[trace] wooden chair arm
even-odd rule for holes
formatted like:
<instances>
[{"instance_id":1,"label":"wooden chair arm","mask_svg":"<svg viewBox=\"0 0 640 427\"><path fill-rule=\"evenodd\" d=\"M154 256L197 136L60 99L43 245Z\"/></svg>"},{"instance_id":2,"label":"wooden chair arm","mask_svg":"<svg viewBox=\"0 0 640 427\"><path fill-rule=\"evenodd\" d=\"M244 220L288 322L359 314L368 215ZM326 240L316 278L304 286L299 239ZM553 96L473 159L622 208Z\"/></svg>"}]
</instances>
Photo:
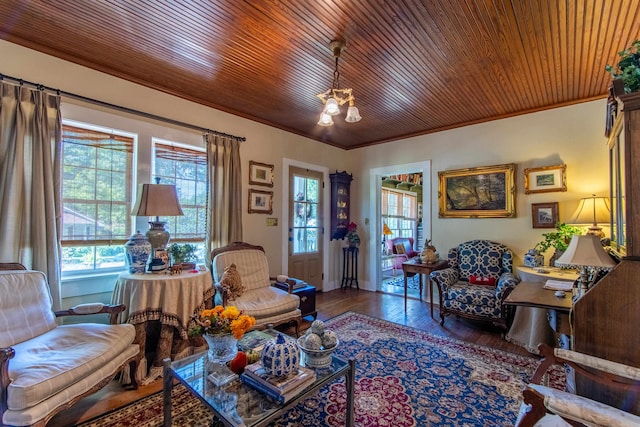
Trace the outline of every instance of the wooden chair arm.
<instances>
[{"instance_id":1,"label":"wooden chair arm","mask_svg":"<svg viewBox=\"0 0 640 427\"><path fill-rule=\"evenodd\" d=\"M109 315L110 324L117 324L117 316L126 309L126 305L122 304L116 305L107 305L98 303L96 304L83 304L64 310L55 311L54 313L56 317L61 317L75 315L83 315L100 314L104 313Z\"/></svg>"},{"instance_id":2,"label":"wooden chair arm","mask_svg":"<svg viewBox=\"0 0 640 427\"><path fill-rule=\"evenodd\" d=\"M8 408L7 403L7 389L11 381L8 372L9 360L15 356L15 350L10 347L8 348L0 348L0 425L2 421L2 417L4 413Z\"/></svg>"}]
</instances>

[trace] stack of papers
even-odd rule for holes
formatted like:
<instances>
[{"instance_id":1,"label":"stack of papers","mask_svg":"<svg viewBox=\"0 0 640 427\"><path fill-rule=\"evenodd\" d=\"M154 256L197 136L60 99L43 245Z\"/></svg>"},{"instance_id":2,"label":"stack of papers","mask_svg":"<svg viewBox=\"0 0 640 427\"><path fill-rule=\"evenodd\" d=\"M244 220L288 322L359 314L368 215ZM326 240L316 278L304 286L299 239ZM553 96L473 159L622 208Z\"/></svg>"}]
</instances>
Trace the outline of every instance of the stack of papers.
<instances>
[{"instance_id":1,"label":"stack of papers","mask_svg":"<svg viewBox=\"0 0 640 427\"><path fill-rule=\"evenodd\" d=\"M571 291L573 287L573 282L556 280L551 280L551 279L546 281L545 285L543 287L544 289L566 291Z\"/></svg>"}]
</instances>

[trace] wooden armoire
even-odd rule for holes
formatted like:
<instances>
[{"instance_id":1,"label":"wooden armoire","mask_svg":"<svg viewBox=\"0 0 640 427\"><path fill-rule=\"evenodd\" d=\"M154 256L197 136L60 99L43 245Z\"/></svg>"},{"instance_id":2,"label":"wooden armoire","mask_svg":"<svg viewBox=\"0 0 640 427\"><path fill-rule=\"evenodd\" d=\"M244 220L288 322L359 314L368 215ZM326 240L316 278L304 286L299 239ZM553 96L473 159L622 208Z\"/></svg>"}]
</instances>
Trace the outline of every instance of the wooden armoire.
<instances>
[{"instance_id":1,"label":"wooden armoire","mask_svg":"<svg viewBox=\"0 0 640 427\"><path fill-rule=\"evenodd\" d=\"M609 138L611 202L612 219L611 223L612 247L619 255L621 260L617 266L599 281L581 298L575 302L573 310L573 350L640 368L640 93L618 95L614 104L609 106L613 117ZM614 392L580 377L576 377L576 393L640 415L640 396Z\"/></svg>"}]
</instances>

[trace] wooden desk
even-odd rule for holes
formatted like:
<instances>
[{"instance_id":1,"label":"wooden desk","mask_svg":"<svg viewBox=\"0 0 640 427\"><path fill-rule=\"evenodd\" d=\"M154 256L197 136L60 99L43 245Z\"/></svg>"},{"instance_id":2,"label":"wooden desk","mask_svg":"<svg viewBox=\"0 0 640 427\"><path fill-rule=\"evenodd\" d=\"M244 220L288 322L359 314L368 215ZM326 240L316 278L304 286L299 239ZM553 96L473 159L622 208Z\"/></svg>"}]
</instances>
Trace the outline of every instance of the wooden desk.
<instances>
[{"instance_id":1,"label":"wooden desk","mask_svg":"<svg viewBox=\"0 0 640 427\"><path fill-rule=\"evenodd\" d=\"M410 260L402 264L404 283L404 307L406 313L407 307L407 277L419 274L419 290L420 300L422 300L422 274L426 275L427 281L429 286L430 310L431 317L433 318L433 284L429 276L432 271L440 270L448 267L448 260L440 260L434 263L419 263L414 260Z\"/></svg>"},{"instance_id":2,"label":"wooden desk","mask_svg":"<svg viewBox=\"0 0 640 427\"><path fill-rule=\"evenodd\" d=\"M136 343L140 344L141 350L145 352L145 356L141 361L136 377L142 385L148 384L162 374L162 359L169 357L175 360L189 355L196 351L203 350L207 347L202 339L196 339L188 337L188 330L192 321L191 316L198 313L206 307L215 293L211 273L207 270L194 273L184 272L175 275L163 274L139 274L121 273L117 280L112 297L112 304L126 304L126 310L119 315L118 322L134 324L136 331ZM150 357L151 367L147 376L147 354L156 356Z\"/></svg>"}]
</instances>

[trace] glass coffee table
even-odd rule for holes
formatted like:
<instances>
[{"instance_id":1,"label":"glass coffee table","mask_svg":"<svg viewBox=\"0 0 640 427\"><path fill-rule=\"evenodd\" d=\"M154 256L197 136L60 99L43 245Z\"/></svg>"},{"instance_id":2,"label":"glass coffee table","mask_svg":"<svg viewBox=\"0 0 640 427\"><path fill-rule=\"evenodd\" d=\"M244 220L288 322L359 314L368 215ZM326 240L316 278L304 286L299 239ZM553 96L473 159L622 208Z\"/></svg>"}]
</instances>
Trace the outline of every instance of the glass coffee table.
<instances>
[{"instance_id":1,"label":"glass coffee table","mask_svg":"<svg viewBox=\"0 0 640 427\"><path fill-rule=\"evenodd\" d=\"M171 410L172 406L171 397L175 379L181 383L195 396L214 412L212 425L221 425L233 427L244 426L252 427L265 426L280 416L287 410L318 389L340 377L345 375L346 395L346 426L351 427L353 423L353 410L355 367L355 359L347 361L337 356L332 356L332 362L329 368L315 371L317 378L315 382L289 401L282 404L276 402L257 390L241 382L239 378L219 387L207 378L206 362L207 351L172 362L168 357L163 362L164 369L163 376L163 401L164 427L172 426ZM304 361L304 354L301 354L301 360Z\"/></svg>"}]
</instances>

